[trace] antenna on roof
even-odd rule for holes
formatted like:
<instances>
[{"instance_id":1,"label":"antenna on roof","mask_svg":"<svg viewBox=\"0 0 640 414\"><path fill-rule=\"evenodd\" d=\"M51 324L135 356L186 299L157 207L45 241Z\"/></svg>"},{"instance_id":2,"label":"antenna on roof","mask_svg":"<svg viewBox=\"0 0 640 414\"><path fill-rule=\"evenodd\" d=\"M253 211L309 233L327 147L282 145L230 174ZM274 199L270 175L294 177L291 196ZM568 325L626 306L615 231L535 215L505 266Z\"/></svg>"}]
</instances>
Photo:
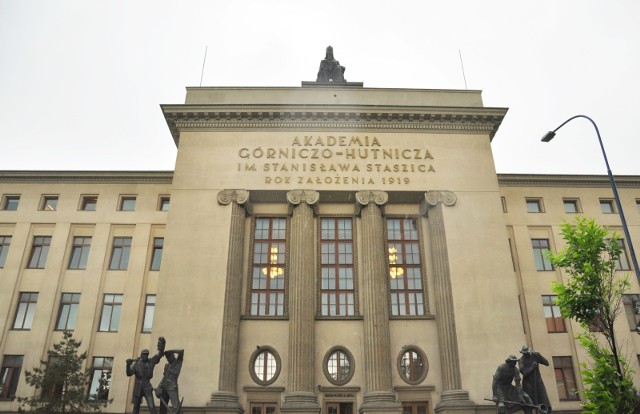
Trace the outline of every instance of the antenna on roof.
<instances>
[{"instance_id":1,"label":"antenna on roof","mask_svg":"<svg viewBox=\"0 0 640 414\"><path fill-rule=\"evenodd\" d=\"M464 70L463 61L460 49L459 50L459 54L461 66L462 73L465 85L465 89L468 90L466 78Z\"/></svg>"},{"instance_id":2,"label":"antenna on roof","mask_svg":"<svg viewBox=\"0 0 640 414\"><path fill-rule=\"evenodd\" d=\"M201 73L200 88L202 85L202 83L206 58L208 46L208 44L205 48L205 52L203 62Z\"/></svg>"}]
</instances>

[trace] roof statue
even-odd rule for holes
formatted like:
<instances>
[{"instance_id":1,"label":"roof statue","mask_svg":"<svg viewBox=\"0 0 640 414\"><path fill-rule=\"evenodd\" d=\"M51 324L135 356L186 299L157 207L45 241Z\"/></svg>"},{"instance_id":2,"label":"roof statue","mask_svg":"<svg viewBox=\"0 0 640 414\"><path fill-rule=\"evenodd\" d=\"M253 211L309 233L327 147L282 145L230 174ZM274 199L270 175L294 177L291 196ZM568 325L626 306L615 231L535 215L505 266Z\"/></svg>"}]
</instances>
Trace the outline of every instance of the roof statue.
<instances>
[{"instance_id":1,"label":"roof statue","mask_svg":"<svg viewBox=\"0 0 640 414\"><path fill-rule=\"evenodd\" d=\"M346 83L344 76L345 67L340 65L339 61L336 60L333 55L333 50L332 46L328 46L326 50L326 54L325 58L321 61L317 78L316 82L322 82L327 83L331 82L336 83Z\"/></svg>"}]
</instances>

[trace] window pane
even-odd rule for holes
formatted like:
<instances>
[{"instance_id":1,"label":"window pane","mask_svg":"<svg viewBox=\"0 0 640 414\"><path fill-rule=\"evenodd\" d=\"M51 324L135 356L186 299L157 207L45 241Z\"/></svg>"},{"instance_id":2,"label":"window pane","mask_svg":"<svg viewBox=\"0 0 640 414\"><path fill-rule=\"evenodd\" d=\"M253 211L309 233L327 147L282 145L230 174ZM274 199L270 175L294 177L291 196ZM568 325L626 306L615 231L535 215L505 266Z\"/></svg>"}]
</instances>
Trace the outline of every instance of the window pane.
<instances>
[{"instance_id":1,"label":"window pane","mask_svg":"<svg viewBox=\"0 0 640 414\"><path fill-rule=\"evenodd\" d=\"M353 316L355 308L350 300L354 297L353 270L353 261L352 218L321 218L322 235L321 248L321 294L323 298L323 303L320 311L323 316Z\"/></svg>"},{"instance_id":2,"label":"window pane","mask_svg":"<svg viewBox=\"0 0 640 414\"><path fill-rule=\"evenodd\" d=\"M391 313L395 316L417 316L425 314L424 294L423 290L421 252L419 240L418 223L417 219L387 219L387 232L388 236L387 247L389 270L388 269L391 304Z\"/></svg>"},{"instance_id":3,"label":"window pane","mask_svg":"<svg viewBox=\"0 0 640 414\"><path fill-rule=\"evenodd\" d=\"M9 248L11 241L12 236L0 236L0 268L3 268L8 254Z\"/></svg>"},{"instance_id":4,"label":"window pane","mask_svg":"<svg viewBox=\"0 0 640 414\"><path fill-rule=\"evenodd\" d=\"M255 224L251 288L252 290L251 296L252 298L250 311L252 315L267 316L284 316L284 292L286 280L286 219L280 218L256 218Z\"/></svg>"}]
</instances>

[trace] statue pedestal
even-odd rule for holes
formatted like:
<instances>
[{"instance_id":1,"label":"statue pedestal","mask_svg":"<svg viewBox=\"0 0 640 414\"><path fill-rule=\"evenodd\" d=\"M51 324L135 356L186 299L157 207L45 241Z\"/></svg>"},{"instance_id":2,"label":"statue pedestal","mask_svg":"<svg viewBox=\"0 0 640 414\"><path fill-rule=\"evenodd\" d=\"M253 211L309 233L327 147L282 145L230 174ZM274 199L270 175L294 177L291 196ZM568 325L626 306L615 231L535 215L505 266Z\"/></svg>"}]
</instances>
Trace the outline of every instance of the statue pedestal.
<instances>
[{"instance_id":1,"label":"statue pedestal","mask_svg":"<svg viewBox=\"0 0 640 414\"><path fill-rule=\"evenodd\" d=\"M435 414L476 414L477 412L475 403L469 399L468 392L463 390L450 390L442 392L440 403L435 408Z\"/></svg>"}]
</instances>

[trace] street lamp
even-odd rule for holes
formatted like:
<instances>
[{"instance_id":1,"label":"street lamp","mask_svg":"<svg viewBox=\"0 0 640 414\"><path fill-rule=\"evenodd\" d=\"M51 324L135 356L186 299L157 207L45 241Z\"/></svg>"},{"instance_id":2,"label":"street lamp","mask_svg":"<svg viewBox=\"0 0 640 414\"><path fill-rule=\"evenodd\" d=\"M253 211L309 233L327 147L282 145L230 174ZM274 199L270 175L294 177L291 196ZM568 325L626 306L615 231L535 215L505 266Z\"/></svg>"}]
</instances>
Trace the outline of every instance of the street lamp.
<instances>
[{"instance_id":1,"label":"street lamp","mask_svg":"<svg viewBox=\"0 0 640 414\"><path fill-rule=\"evenodd\" d=\"M638 268L638 264L626 221L614 178L612 174L602 140L596 123L589 117L585 115L577 115L568 119L555 129L546 133L541 140L543 142L548 142L554 138L557 131L569 122L577 118L583 118L589 120L595 129L605 162L610 183L616 204L622 224L624 235L627 241L636 277L640 285L640 269Z\"/></svg>"}]
</instances>

